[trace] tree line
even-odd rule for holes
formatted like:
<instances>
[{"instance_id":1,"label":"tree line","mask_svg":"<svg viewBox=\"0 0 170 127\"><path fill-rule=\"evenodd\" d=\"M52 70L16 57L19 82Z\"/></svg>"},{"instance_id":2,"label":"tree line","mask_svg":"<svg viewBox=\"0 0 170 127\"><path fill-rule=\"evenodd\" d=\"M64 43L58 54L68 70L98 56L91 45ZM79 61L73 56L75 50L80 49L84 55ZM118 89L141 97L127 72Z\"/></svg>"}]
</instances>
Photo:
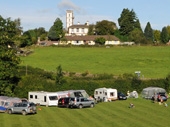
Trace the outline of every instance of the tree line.
<instances>
[{"instance_id":1,"label":"tree line","mask_svg":"<svg viewBox=\"0 0 170 127\"><path fill-rule=\"evenodd\" d=\"M120 41L125 42L134 42L137 44L151 44L155 45L162 44L166 44L170 39L170 26L164 26L160 32L160 30L152 29L150 22L147 22L146 26L143 31L141 27L140 21L137 16L133 9L131 10L124 8L121 13L119 18L118 19L118 25L112 21L104 20L96 22L96 24L90 24L89 27L88 35L114 35L120 39ZM60 18L56 18L56 19L53 24L49 30L50 31L46 31L44 27L41 27L24 31L23 32L23 28L19 25L21 25L21 21L18 17L18 19L14 20L14 22L16 25L17 34L16 35L17 39L14 43L19 47L24 47L32 45L37 43L39 37L41 41L46 40L58 41L59 40L65 40L65 33L67 33L63 26L62 20ZM98 39L96 41L102 42L105 40ZM98 44L102 44L104 43L100 43ZM8 19L3 19L6 20Z\"/></svg>"}]
</instances>

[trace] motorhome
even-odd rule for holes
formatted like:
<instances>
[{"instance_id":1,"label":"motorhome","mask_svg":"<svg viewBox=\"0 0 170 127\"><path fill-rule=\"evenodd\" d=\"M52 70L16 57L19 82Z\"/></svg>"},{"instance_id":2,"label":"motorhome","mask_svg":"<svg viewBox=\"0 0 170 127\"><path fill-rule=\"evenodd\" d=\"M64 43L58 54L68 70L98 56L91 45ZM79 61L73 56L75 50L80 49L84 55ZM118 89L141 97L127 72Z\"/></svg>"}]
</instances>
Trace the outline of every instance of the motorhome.
<instances>
[{"instance_id":1,"label":"motorhome","mask_svg":"<svg viewBox=\"0 0 170 127\"><path fill-rule=\"evenodd\" d=\"M102 88L99 88L95 89L94 93L94 97L96 101L100 101L109 102L115 100L117 100L118 99L117 94L117 89L109 88L104 88L106 87Z\"/></svg>"},{"instance_id":2,"label":"motorhome","mask_svg":"<svg viewBox=\"0 0 170 127\"><path fill-rule=\"evenodd\" d=\"M48 107L49 106L58 106L58 101L60 98L67 97L89 97L85 90L69 90L65 91L52 92L40 91L32 91L28 93L28 99L30 102L34 102L36 104L43 105Z\"/></svg>"}]
</instances>

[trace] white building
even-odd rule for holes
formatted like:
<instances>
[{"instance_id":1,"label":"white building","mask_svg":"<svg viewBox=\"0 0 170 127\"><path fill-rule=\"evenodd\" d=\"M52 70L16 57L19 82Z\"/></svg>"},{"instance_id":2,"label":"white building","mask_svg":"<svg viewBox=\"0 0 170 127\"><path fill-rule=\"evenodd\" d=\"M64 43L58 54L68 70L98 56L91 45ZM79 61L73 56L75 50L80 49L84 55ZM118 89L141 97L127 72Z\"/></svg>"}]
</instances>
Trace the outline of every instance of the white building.
<instances>
[{"instance_id":1,"label":"white building","mask_svg":"<svg viewBox=\"0 0 170 127\"><path fill-rule=\"evenodd\" d=\"M67 10L66 13L66 24L67 36L75 35L79 36L83 36L87 35L89 26L89 22L88 21L84 24L80 24L78 21L78 24L74 24L73 19L74 19L73 12L72 10Z\"/></svg>"},{"instance_id":2,"label":"white building","mask_svg":"<svg viewBox=\"0 0 170 127\"><path fill-rule=\"evenodd\" d=\"M73 11L71 10L67 10L66 13L66 30L68 30L68 28L74 24L74 20Z\"/></svg>"}]
</instances>

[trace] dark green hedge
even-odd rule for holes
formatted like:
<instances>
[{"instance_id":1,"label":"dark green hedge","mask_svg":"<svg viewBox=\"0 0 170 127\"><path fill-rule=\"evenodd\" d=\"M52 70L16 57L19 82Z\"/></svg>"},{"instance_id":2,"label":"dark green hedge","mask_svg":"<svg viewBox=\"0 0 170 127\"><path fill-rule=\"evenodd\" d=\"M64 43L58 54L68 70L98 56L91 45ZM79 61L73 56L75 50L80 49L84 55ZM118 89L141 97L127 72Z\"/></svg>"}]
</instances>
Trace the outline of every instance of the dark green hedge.
<instances>
[{"instance_id":1,"label":"dark green hedge","mask_svg":"<svg viewBox=\"0 0 170 127\"><path fill-rule=\"evenodd\" d=\"M16 87L15 86L14 92L15 96L22 97L26 97L26 99L28 95L27 95L29 91L52 91L73 90L82 89L86 90L89 95L93 96L95 88L105 87L108 88L114 88L121 92L126 93L127 91L131 91L135 90L139 93L141 93L142 89L151 86L155 86L165 88L169 93L170 89L170 75L169 75L164 79L141 79L137 77L134 75L128 74L124 74L121 76L116 76L118 77L108 74L102 74L91 76L86 75L78 76L72 75L68 77L64 77L63 80L62 84L56 84L55 79L56 74L51 72L47 72L40 69L34 69L30 67L28 72L26 76L23 70L26 68L22 67L21 72L22 77L20 81Z\"/></svg>"}]
</instances>

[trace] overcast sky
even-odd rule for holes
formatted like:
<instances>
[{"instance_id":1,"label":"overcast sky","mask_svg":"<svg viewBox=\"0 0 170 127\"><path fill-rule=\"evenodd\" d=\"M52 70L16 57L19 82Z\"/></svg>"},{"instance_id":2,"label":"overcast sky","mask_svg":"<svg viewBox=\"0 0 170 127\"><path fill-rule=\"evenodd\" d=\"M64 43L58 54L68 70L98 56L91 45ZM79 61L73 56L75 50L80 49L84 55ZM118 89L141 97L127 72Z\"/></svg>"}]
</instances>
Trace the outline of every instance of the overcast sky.
<instances>
[{"instance_id":1,"label":"overcast sky","mask_svg":"<svg viewBox=\"0 0 170 127\"><path fill-rule=\"evenodd\" d=\"M24 31L41 27L44 27L48 31L53 24L56 18L60 18L63 22L63 26L65 29L66 15L66 10L73 10L75 19L74 20L74 24L78 23L83 24L87 21L91 24L96 24L96 21L107 20L115 22L119 28L119 26L117 21L120 16L124 8L128 8L129 10L133 9L141 23L141 27L144 29L147 23L150 22L152 29L162 30L163 27L170 25L170 0L0 0L0 14L3 18L7 18L11 17L12 20L19 18L21 19L21 25Z\"/></svg>"}]
</instances>

